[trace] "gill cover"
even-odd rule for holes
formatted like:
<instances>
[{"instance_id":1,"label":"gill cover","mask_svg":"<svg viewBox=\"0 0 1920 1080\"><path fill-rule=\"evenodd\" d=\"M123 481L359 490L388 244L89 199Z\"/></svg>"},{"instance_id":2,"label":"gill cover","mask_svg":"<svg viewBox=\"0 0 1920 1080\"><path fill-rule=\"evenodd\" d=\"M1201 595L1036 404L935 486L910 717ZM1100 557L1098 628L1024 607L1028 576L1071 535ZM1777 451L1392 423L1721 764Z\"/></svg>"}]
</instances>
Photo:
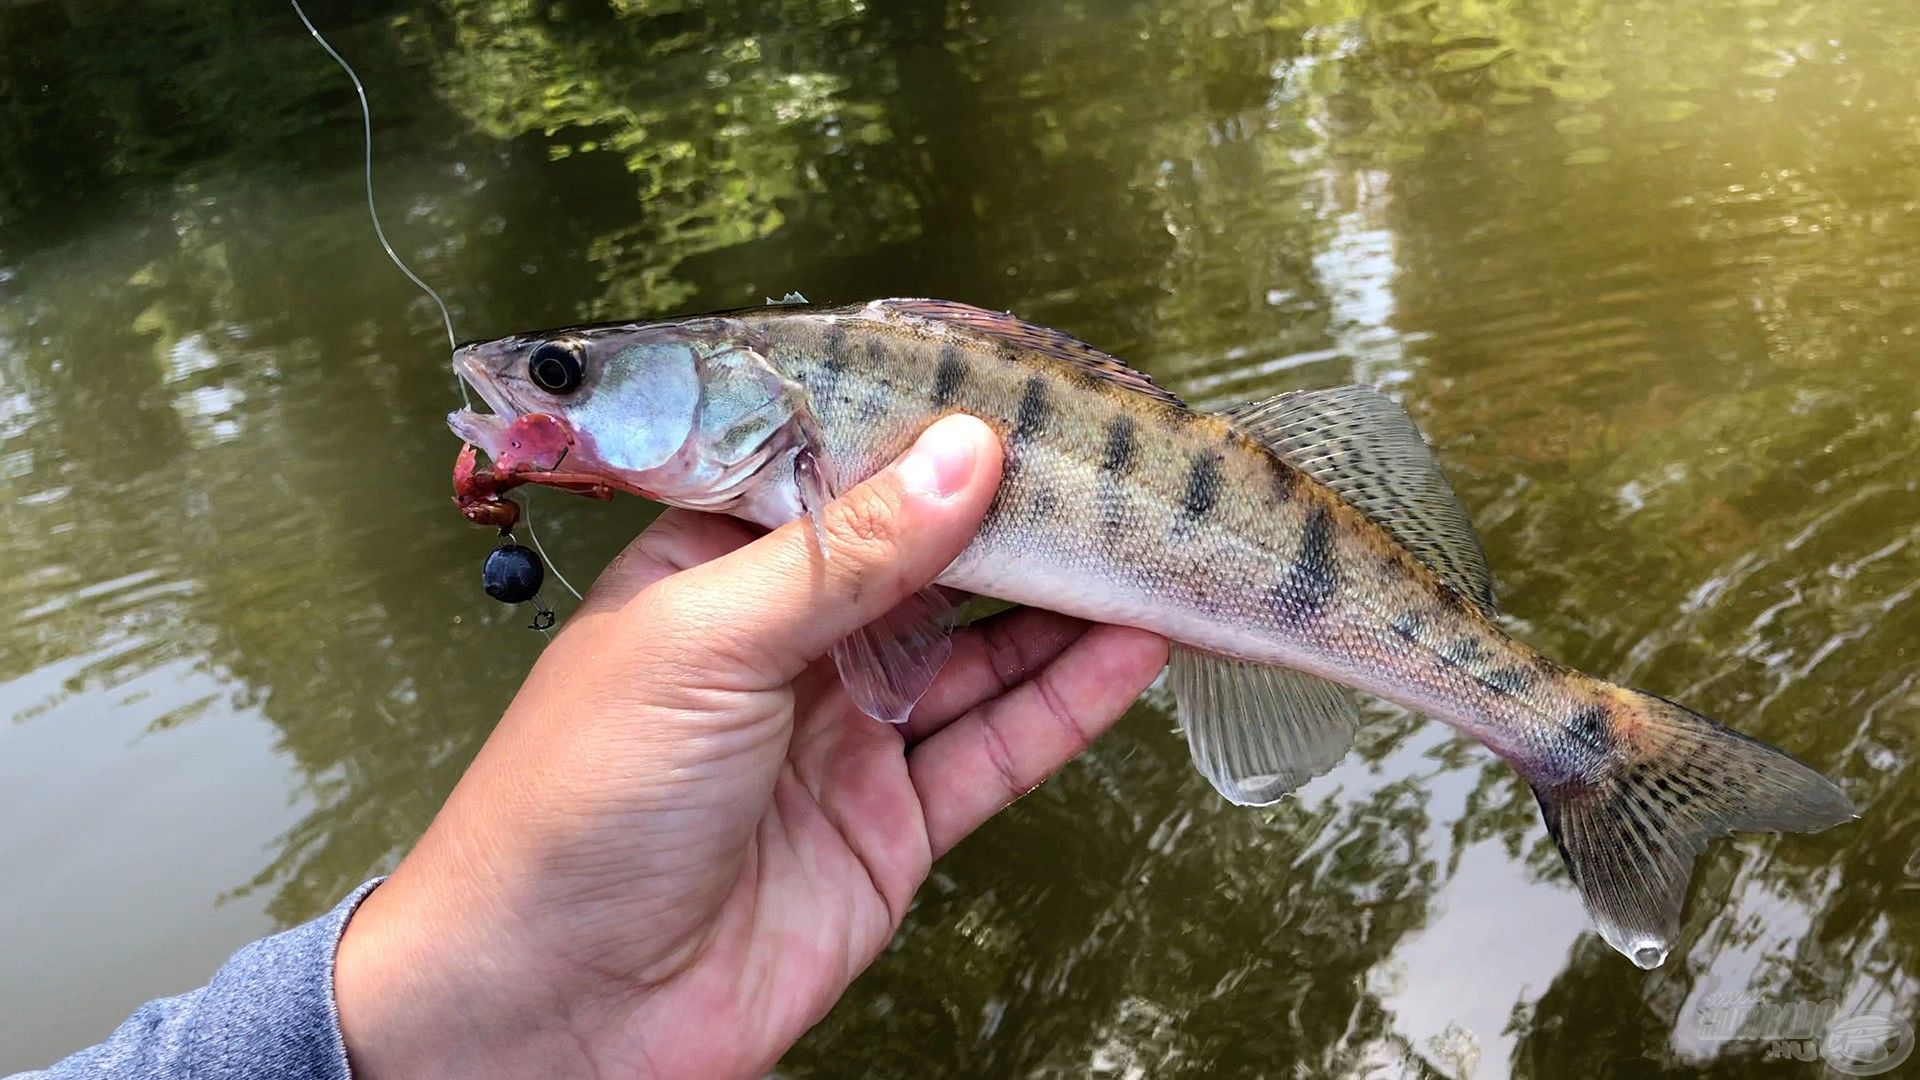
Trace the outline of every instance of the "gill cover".
<instances>
[{"instance_id":1,"label":"gill cover","mask_svg":"<svg viewBox=\"0 0 1920 1080\"><path fill-rule=\"evenodd\" d=\"M588 385L580 400L564 408L575 429L592 435L600 461L611 468L632 472L652 471L661 467L678 455L693 431L701 399L701 381L697 351L689 341L668 339L625 343L609 341L600 344L588 373Z\"/></svg>"}]
</instances>

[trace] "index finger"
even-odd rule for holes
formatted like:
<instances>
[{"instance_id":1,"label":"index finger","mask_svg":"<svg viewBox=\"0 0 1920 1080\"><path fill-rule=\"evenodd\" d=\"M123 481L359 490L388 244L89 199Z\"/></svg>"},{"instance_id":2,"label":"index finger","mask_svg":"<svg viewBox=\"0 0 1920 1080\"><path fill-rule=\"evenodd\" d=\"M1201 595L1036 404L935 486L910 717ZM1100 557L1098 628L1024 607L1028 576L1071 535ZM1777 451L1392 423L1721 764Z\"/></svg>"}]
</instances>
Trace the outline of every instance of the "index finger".
<instances>
[{"instance_id":1,"label":"index finger","mask_svg":"<svg viewBox=\"0 0 1920 1080\"><path fill-rule=\"evenodd\" d=\"M1105 732L1153 681L1167 661L1168 642L1157 635L1130 627L1095 625L1030 680L976 708L917 745L908 756L909 775L921 801L931 851L937 859L992 816L1041 783Z\"/></svg>"}]
</instances>

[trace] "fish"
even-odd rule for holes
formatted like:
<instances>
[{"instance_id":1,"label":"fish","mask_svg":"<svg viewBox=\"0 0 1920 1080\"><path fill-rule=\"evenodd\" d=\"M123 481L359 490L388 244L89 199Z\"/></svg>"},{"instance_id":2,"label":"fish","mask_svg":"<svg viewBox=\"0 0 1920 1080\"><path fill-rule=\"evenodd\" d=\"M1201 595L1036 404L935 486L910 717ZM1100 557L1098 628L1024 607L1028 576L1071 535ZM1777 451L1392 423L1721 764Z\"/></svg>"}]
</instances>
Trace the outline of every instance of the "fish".
<instances>
[{"instance_id":1,"label":"fish","mask_svg":"<svg viewBox=\"0 0 1920 1080\"><path fill-rule=\"evenodd\" d=\"M1601 938L1644 970L1659 966L1674 948L1693 865L1711 838L1737 831L1815 832L1858 816L1838 785L1789 754L1670 700L1561 665L1504 630L1484 549L1434 453L1405 410L1379 390L1361 385L1292 392L1220 412L1199 412L1144 373L1068 334L1003 313L942 299L888 299L835 308L794 302L659 321L609 323L518 334L459 348L454 368L492 411L456 410L447 421L459 438L543 484L626 493L774 527L808 516L895 459L938 417L963 411L988 423L1004 442L1004 475L975 537L935 585L1150 631L1172 643L1167 679L1195 766L1224 799L1245 806L1269 805L1336 765L1354 744L1357 691L1437 719L1470 736L1522 774ZM848 694L875 719L901 723L947 658L949 611L937 586L833 649Z\"/></svg>"}]
</instances>

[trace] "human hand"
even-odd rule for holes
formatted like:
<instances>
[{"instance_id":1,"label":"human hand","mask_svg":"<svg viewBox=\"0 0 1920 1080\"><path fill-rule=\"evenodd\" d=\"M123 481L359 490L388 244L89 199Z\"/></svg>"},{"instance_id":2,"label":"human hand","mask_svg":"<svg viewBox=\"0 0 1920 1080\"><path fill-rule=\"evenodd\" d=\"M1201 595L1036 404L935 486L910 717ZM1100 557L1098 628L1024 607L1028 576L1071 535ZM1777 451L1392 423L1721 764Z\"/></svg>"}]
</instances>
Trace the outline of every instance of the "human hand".
<instances>
[{"instance_id":1,"label":"human hand","mask_svg":"<svg viewBox=\"0 0 1920 1080\"><path fill-rule=\"evenodd\" d=\"M834 643L933 580L972 538L1001 476L1001 447L989 427L967 416L937 422L904 458L832 504L824 521L825 562L804 519L759 538L732 519L669 510L613 563L551 645L419 844L351 918L339 951L335 984L343 1031L357 1078L456 1076L759 1076L829 1008L894 935L933 860L1072 757L1115 721L1166 662L1166 642L1145 632L1019 609L956 632L952 658L902 729L871 720L849 701L826 654Z\"/></svg>"}]
</instances>

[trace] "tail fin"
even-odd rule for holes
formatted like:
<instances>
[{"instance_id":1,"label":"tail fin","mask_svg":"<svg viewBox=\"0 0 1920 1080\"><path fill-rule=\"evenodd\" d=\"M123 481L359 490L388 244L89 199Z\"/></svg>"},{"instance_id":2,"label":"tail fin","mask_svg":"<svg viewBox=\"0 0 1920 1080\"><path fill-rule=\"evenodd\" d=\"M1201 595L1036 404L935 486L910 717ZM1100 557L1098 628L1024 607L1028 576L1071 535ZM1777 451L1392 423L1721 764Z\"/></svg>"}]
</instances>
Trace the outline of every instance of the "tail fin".
<instances>
[{"instance_id":1,"label":"tail fin","mask_svg":"<svg viewBox=\"0 0 1920 1080\"><path fill-rule=\"evenodd\" d=\"M1548 827L1605 941L1646 970L1663 963L1676 937L1693 862L1710 838L1738 830L1812 832L1852 819L1857 813L1835 784L1788 754L1658 696L1627 691L1620 706L1569 734L1605 755L1601 763L1568 779L1531 781Z\"/></svg>"}]
</instances>

